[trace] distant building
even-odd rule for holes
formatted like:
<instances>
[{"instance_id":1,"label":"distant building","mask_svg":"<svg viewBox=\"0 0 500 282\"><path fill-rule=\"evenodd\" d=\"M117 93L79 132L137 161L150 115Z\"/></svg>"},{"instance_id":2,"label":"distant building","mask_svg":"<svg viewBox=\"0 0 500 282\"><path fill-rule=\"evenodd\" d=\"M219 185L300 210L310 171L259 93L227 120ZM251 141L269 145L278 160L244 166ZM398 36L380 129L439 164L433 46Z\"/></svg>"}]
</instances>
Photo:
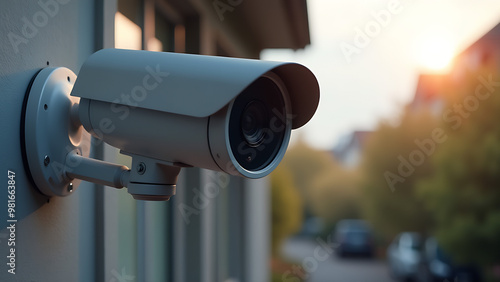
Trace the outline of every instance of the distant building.
<instances>
[{"instance_id":1,"label":"distant building","mask_svg":"<svg viewBox=\"0 0 500 282\"><path fill-rule=\"evenodd\" d=\"M355 131L350 134L342 138L332 151L335 158L340 164L348 168L352 168L356 167L360 164L364 147L368 138L372 133L371 131Z\"/></svg>"},{"instance_id":2,"label":"distant building","mask_svg":"<svg viewBox=\"0 0 500 282\"><path fill-rule=\"evenodd\" d=\"M425 108L430 110L433 114L438 115L442 112L444 106L444 102L442 99L445 90L449 80L449 75L443 75L421 74L419 77L415 94L414 99L409 106L409 110L414 111L419 111Z\"/></svg>"},{"instance_id":3,"label":"distant building","mask_svg":"<svg viewBox=\"0 0 500 282\"><path fill-rule=\"evenodd\" d=\"M499 23L489 31L477 40L458 55L456 57L454 61L454 65L451 72L452 79L455 81L459 81L463 79L464 75L471 71L476 71L482 68L488 67L497 68L500 66L500 23Z\"/></svg>"},{"instance_id":4,"label":"distant building","mask_svg":"<svg viewBox=\"0 0 500 282\"><path fill-rule=\"evenodd\" d=\"M443 98L446 94L446 90L461 83L468 74L479 70L483 68L487 68L498 69L500 65L500 24L498 24L455 57L451 71L447 74L421 74L419 77L414 99L409 105L409 109L414 111L421 110L425 108L429 109L434 115L439 115L443 112L444 102Z\"/></svg>"}]
</instances>

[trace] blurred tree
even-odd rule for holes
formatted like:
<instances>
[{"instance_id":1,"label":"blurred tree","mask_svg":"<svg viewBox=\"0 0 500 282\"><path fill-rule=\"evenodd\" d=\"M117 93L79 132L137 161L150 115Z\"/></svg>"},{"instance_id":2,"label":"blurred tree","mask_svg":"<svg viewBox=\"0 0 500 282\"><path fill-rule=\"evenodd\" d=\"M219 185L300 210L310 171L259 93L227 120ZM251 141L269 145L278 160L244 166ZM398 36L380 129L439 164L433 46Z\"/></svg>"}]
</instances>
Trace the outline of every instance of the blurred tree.
<instances>
[{"instance_id":1,"label":"blurred tree","mask_svg":"<svg viewBox=\"0 0 500 282\"><path fill-rule=\"evenodd\" d=\"M322 234L329 234L331 228L339 219L360 217L359 184L360 172L357 170L347 170L337 163L330 152L319 150L312 148L300 140L289 149L282 163L291 173L292 178L304 201L305 217L314 216L323 219L323 226L324 230L319 232Z\"/></svg>"},{"instance_id":2,"label":"blurred tree","mask_svg":"<svg viewBox=\"0 0 500 282\"><path fill-rule=\"evenodd\" d=\"M298 189L306 204L306 208L310 211L314 204L312 195L316 192L313 183L323 175L328 175L339 166L334 161L332 157L328 152L314 149L301 140L300 140L289 149L286 154L282 163L291 173L293 181Z\"/></svg>"},{"instance_id":3,"label":"blurred tree","mask_svg":"<svg viewBox=\"0 0 500 282\"><path fill-rule=\"evenodd\" d=\"M328 224L333 222L337 219L346 217L357 216L357 191L355 173L342 168L334 159L330 152L319 150L312 148L302 141L298 141L287 153L282 164L292 172L293 181L299 190L304 200L307 215L312 215L320 217Z\"/></svg>"},{"instance_id":4,"label":"blurred tree","mask_svg":"<svg viewBox=\"0 0 500 282\"><path fill-rule=\"evenodd\" d=\"M500 117L500 76L498 72L482 71L480 73L472 74L453 89L444 112L442 124L449 138L433 157L433 174L418 184L419 194L433 215L436 222L436 236L445 249L460 261L475 262L487 267L500 262L500 128L498 124Z\"/></svg>"},{"instance_id":5,"label":"blurred tree","mask_svg":"<svg viewBox=\"0 0 500 282\"><path fill-rule=\"evenodd\" d=\"M347 219L360 218L361 214L360 207L360 200L359 181L360 171L356 170L348 170L337 166L328 173L323 174L313 181L314 190L317 191L311 197L314 204L312 208L315 214L319 215L325 220L326 224L330 226L338 221L342 219Z\"/></svg>"},{"instance_id":6,"label":"blurred tree","mask_svg":"<svg viewBox=\"0 0 500 282\"><path fill-rule=\"evenodd\" d=\"M393 125L383 122L367 142L362 165L363 178L362 183L363 213L365 217L385 240L391 240L397 233L405 231L414 231L426 233L431 226L430 216L424 208L423 201L416 197L416 181L430 173L430 162L428 158L439 145L432 140L437 123L436 118L429 112L424 110L418 111L407 109L402 116L398 125Z\"/></svg>"},{"instance_id":7,"label":"blurred tree","mask_svg":"<svg viewBox=\"0 0 500 282\"><path fill-rule=\"evenodd\" d=\"M280 164L271 175L271 197L272 205L271 209L272 229L272 254L275 256L279 254L279 249L282 242L285 238L296 232L301 228L303 212L302 199L293 182L290 172Z\"/></svg>"}]
</instances>

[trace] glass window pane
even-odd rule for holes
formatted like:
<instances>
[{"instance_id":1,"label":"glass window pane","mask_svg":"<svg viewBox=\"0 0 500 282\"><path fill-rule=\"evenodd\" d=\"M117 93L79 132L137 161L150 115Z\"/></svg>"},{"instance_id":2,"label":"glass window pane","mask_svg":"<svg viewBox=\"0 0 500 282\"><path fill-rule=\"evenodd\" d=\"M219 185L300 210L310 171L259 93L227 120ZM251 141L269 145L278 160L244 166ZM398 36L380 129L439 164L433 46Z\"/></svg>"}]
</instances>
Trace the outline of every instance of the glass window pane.
<instances>
[{"instance_id":1,"label":"glass window pane","mask_svg":"<svg viewBox=\"0 0 500 282\"><path fill-rule=\"evenodd\" d=\"M164 17L160 13L156 12L155 15L155 39L159 41L162 45L163 49L162 51L168 51L173 52L175 48L174 40L175 38L175 25L171 23Z\"/></svg>"}]
</instances>

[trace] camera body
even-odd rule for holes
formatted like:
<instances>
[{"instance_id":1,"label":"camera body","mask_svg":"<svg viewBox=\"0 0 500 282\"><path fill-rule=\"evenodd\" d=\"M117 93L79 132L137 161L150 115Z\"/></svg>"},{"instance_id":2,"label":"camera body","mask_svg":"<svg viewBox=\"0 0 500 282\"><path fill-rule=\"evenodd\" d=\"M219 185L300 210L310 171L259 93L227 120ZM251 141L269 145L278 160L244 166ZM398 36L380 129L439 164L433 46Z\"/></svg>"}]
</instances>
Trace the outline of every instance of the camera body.
<instances>
[{"instance_id":1,"label":"camera body","mask_svg":"<svg viewBox=\"0 0 500 282\"><path fill-rule=\"evenodd\" d=\"M160 52L105 49L93 54L86 60L77 76L67 68L45 68L36 74L28 90L23 107L22 138L25 167L39 191L48 196L67 196L75 190L81 180L118 188L126 187L136 200L168 200L175 192L177 178L181 167L199 167L250 178L261 178L275 169L285 154L292 130L300 127L311 119L319 103L319 87L316 78L307 68L299 64ZM90 158L90 134L133 158L131 168Z\"/></svg>"},{"instance_id":2,"label":"camera body","mask_svg":"<svg viewBox=\"0 0 500 282\"><path fill-rule=\"evenodd\" d=\"M258 178L267 175L279 164L285 153L292 128L297 128L311 118L318 104L319 92L317 83L311 72L302 65L218 57L156 52L107 49L93 54L83 65L71 95L80 97L79 116L84 128L98 138L126 153L162 160L180 166L194 166L251 178Z\"/></svg>"}]
</instances>

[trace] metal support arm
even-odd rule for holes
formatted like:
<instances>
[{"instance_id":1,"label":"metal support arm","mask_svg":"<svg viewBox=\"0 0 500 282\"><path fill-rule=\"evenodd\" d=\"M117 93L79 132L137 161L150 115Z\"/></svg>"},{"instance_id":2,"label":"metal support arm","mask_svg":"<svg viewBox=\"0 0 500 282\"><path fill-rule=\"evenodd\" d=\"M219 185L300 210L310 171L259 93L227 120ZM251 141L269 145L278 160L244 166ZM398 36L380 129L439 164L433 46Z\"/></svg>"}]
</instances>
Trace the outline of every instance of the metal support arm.
<instances>
[{"instance_id":1,"label":"metal support arm","mask_svg":"<svg viewBox=\"0 0 500 282\"><path fill-rule=\"evenodd\" d=\"M65 174L71 178L75 178L107 186L118 188L122 188L127 186L129 181L130 171L128 167L94 159L81 156L75 150L67 155L65 166Z\"/></svg>"}]
</instances>

